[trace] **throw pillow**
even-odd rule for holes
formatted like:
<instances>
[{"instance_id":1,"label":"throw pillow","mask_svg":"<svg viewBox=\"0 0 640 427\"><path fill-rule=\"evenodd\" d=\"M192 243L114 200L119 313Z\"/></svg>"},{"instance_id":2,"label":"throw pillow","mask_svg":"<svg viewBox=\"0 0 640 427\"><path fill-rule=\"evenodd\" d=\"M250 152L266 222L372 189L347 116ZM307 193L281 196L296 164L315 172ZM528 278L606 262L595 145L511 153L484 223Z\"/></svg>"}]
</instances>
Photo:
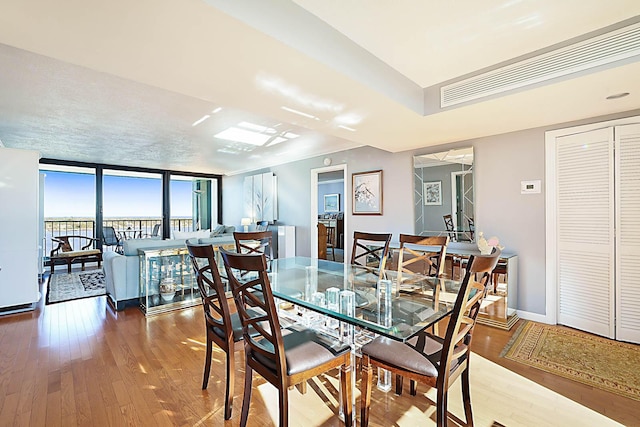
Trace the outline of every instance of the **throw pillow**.
<instances>
[{"instance_id":1,"label":"throw pillow","mask_svg":"<svg viewBox=\"0 0 640 427\"><path fill-rule=\"evenodd\" d=\"M211 235L212 237L216 235L222 234L225 232L225 228L227 228L223 225L216 225L218 226L214 227L212 233L211 231Z\"/></svg>"}]
</instances>

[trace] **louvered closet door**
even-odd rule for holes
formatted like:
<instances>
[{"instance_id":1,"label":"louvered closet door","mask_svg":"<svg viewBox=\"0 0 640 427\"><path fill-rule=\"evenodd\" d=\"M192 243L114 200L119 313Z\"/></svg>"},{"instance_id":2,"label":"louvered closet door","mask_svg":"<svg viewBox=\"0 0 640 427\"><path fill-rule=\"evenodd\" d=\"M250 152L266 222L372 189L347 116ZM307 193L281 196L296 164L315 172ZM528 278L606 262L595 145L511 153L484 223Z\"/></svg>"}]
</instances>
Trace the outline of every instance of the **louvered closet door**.
<instances>
[{"instance_id":1,"label":"louvered closet door","mask_svg":"<svg viewBox=\"0 0 640 427\"><path fill-rule=\"evenodd\" d=\"M616 151L617 225L616 229L617 241L616 288L616 339L640 343L640 125L636 124L615 127Z\"/></svg>"},{"instance_id":2,"label":"louvered closet door","mask_svg":"<svg viewBox=\"0 0 640 427\"><path fill-rule=\"evenodd\" d=\"M559 138L556 146L557 172L558 279L558 323L612 338L614 337L614 228L613 127Z\"/></svg>"}]
</instances>

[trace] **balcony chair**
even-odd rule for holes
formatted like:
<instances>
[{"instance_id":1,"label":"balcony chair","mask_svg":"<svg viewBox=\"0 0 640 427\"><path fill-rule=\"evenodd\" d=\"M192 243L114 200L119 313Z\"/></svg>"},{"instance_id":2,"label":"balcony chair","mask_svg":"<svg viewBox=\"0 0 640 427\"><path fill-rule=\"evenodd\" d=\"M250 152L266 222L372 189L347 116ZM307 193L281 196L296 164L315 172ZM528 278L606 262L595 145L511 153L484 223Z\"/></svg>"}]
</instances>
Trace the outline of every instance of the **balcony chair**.
<instances>
[{"instance_id":1,"label":"balcony chair","mask_svg":"<svg viewBox=\"0 0 640 427\"><path fill-rule=\"evenodd\" d=\"M108 247L115 246L115 252L123 255L123 250L122 241L112 226L104 226L102 231L103 237L102 241L103 245Z\"/></svg>"},{"instance_id":2,"label":"balcony chair","mask_svg":"<svg viewBox=\"0 0 640 427\"><path fill-rule=\"evenodd\" d=\"M231 418L234 390L235 372L234 353L243 347L235 345L243 340L242 325L237 313L233 313L226 297L224 288L215 259L215 251L212 245L191 244L187 242L187 247L195 275L204 311L207 345L206 349L204 373L202 386L203 390L207 388L210 372L212 356L212 344L214 343L226 353L226 385L224 418L227 420Z\"/></svg>"},{"instance_id":3,"label":"balcony chair","mask_svg":"<svg viewBox=\"0 0 640 427\"><path fill-rule=\"evenodd\" d=\"M278 389L279 395L279 426L284 427L288 426L288 389L332 369L340 368L340 386L342 390L342 407L347 427L352 425L351 371L351 360L350 347L332 339L320 336L310 329L300 328L292 329L282 332L270 283L267 273L267 261L264 254L241 254L229 252L220 249L222 255L236 306L243 327L246 366L243 402L240 424L243 427L247 425L252 388L253 370ZM250 281L240 280L233 274L239 271L248 271L257 273L258 277ZM255 330L256 335L249 333Z\"/></svg>"},{"instance_id":4,"label":"balcony chair","mask_svg":"<svg viewBox=\"0 0 640 427\"><path fill-rule=\"evenodd\" d=\"M487 292L489 276L497 264L500 254L496 248L490 256L472 256L469 260L469 266L455 301L453 310L449 317L446 332L442 338L424 331L406 343L399 342L385 337L378 337L361 348L362 362L361 425L367 427L369 419L373 371L372 367L377 367L428 385L437 389L436 422L439 427L447 426L447 401L448 389L455 380L461 376L466 425L473 426L473 421L470 397L469 370L470 347L474 327L481 304ZM476 281L476 273L483 273L480 282Z\"/></svg>"}]
</instances>

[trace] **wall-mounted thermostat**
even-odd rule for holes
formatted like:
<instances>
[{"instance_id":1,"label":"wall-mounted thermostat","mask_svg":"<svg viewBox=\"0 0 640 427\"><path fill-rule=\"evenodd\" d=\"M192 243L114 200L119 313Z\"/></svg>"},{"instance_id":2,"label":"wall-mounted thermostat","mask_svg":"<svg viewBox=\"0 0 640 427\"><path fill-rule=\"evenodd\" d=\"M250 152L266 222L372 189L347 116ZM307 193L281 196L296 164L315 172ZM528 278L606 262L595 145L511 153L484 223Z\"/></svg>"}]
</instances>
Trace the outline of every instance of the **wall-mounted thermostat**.
<instances>
[{"instance_id":1,"label":"wall-mounted thermostat","mask_svg":"<svg viewBox=\"0 0 640 427\"><path fill-rule=\"evenodd\" d=\"M521 194L537 194L541 192L541 180L533 180L529 181L521 181Z\"/></svg>"}]
</instances>

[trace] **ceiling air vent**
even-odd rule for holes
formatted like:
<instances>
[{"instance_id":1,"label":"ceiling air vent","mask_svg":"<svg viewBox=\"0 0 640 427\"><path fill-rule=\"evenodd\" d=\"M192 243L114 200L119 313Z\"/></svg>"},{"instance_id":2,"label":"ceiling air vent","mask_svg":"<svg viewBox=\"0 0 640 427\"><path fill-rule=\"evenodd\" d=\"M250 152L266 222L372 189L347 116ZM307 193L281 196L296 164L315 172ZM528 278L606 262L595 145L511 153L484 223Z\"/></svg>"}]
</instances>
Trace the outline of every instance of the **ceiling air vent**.
<instances>
[{"instance_id":1,"label":"ceiling air vent","mask_svg":"<svg viewBox=\"0 0 640 427\"><path fill-rule=\"evenodd\" d=\"M640 54L640 24L635 24L599 36L493 70L441 87L441 107L447 107L478 99L585 70L635 56Z\"/></svg>"}]
</instances>

